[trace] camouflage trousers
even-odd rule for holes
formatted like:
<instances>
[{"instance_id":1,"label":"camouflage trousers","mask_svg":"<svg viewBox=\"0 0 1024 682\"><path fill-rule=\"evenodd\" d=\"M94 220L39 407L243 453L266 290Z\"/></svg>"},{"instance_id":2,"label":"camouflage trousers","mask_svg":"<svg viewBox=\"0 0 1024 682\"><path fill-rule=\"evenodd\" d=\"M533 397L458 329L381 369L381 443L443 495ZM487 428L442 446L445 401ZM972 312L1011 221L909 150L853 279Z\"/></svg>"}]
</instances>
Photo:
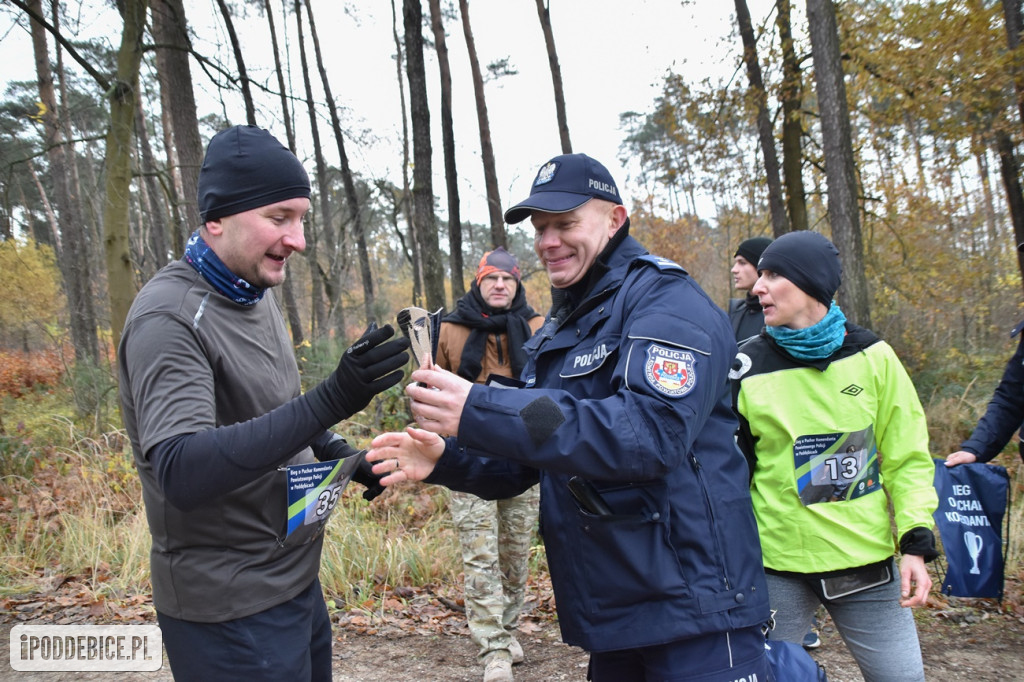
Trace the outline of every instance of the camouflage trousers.
<instances>
[{"instance_id":1,"label":"camouflage trousers","mask_svg":"<svg viewBox=\"0 0 1024 682\"><path fill-rule=\"evenodd\" d=\"M466 614L471 637L479 648L479 660L484 661L494 652L507 651L513 639L513 633L523 604L528 573L529 551L538 516L539 486L535 486L517 497L501 500L484 500L470 494L452 491L450 502L452 517L459 534L463 560Z\"/></svg>"}]
</instances>

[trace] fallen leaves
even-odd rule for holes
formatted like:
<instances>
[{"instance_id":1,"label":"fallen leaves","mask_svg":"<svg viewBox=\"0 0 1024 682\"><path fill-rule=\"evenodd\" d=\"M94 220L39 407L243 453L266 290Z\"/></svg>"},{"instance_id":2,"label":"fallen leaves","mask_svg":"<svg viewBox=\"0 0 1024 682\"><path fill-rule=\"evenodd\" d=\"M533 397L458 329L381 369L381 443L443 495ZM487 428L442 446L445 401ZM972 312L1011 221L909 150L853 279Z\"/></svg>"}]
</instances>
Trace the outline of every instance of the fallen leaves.
<instances>
[{"instance_id":1,"label":"fallen leaves","mask_svg":"<svg viewBox=\"0 0 1024 682\"><path fill-rule=\"evenodd\" d=\"M360 608L346 611L337 611L332 614L332 620L341 631L360 635L394 636L400 633L426 635L450 635L469 636L461 590L457 585L431 585L421 586L375 586L373 595L363 601ZM530 578L518 629L528 635L541 631L545 622L555 621L554 601L548 575L544 573Z\"/></svg>"}]
</instances>

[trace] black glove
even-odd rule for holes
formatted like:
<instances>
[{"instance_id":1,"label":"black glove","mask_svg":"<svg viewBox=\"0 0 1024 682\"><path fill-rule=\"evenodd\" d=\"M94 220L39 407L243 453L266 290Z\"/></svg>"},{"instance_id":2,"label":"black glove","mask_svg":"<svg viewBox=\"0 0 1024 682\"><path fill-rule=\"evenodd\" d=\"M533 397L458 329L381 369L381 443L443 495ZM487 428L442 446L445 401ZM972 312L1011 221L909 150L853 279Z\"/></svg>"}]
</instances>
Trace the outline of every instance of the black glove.
<instances>
[{"instance_id":1,"label":"black glove","mask_svg":"<svg viewBox=\"0 0 1024 682\"><path fill-rule=\"evenodd\" d=\"M359 457L359 463L352 475L351 480L361 484L366 488L362 495L365 500L371 501L385 489L378 481L385 476L372 473L373 464L365 459L366 450L357 451L341 436L330 431L325 431L323 435L311 445L318 461L330 461L353 457Z\"/></svg>"},{"instance_id":2,"label":"black glove","mask_svg":"<svg viewBox=\"0 0 1024 682\"><path fill-rule=\"evenodd\" d=\"M384 491L384 486L380 485L380 480L387 474L379 475L372 472L373 463L365 460L365 451L359 455L362 458L358 467L353 473L352 480L365 486L366 490L362 493L362 497L367 501L371 501Z\"/></svg>"},{"instance_id":3,"label":"black glove","mask_svg":"<svg viewBox=\"0 0 1024 682\"><path fill-rule=\"evenodd\" d=\"M404 378L401 369L408 361L409 340L403 337L386 342L395 334L390 324L378 329L372 323L360 338L344 352L335 371L326 379L307 393L309 403L320 422L326 428L364 409L375 395L392 387Z\"/></svg>"}]
</instances>

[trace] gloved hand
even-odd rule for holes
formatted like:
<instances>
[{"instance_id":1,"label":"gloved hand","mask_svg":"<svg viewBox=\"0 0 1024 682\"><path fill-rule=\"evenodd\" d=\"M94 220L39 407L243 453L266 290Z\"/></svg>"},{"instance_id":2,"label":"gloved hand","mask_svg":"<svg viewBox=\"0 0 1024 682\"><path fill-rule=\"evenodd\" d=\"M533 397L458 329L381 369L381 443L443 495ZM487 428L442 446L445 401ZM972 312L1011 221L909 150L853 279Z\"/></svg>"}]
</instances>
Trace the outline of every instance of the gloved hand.
<instances>
[{"instance_id":1,"label":"gloved hand","mask_svg":"<svg viewBox=\"0 0 1024 682\"><path fill-rule=\"evenodd\" d=\"M335 371L326 379L307 393L309 403L321 424L327 428L365 408L375 395L388 389L401 381L404 373L400 370L408 361L409 340L403 337L388 341L395 333L390 324L378 329L372 323L360 338L344 352Z\"/></svg>"},{"instance_id":2,"label":"gloved hand","mask_svg":"<svg viewBox=\"0 0 1024 682\"><path fill-rule=\"evenodd\" d=\"M362 497L368 502L374 499L383 492L385 488L379 482L386 474L379 475L372 472L372 464L365 459L365 450L359 456L363 458L352 476L352 480L365 486L366 490L362 493Z\"/></svg>"}]
</instances>

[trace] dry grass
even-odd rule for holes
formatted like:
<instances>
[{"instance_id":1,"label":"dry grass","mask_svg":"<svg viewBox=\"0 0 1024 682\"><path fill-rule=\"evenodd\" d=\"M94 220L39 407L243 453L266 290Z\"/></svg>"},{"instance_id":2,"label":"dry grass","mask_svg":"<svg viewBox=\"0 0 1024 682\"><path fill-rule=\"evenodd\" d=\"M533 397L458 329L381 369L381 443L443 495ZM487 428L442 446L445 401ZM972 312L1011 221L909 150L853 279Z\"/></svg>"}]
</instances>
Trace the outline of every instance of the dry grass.
<instances>
[{"instance_id":1,"label":"dry grass","mask_svg":"<svg viewBox=\"0 0 1024 682\"><path fill-rule=\"evenodd\" d=\"M37 457L32 475L8 475L0 479L0 595L45 593L72 576L87 588L91 599L114 599L148 592L150 541L139 483L132 464L130 446L124 433L115 429L96 438L84 437L67 419L55 418L49 434L61 434L62 444L46 448L44 456ZM368 608L384 586L458 583L461 565L457 538L448 519L446 491L436 487L410 484L387 491L371 504L361 498L362 487L357 484L347 489L327 529L321 574L322 583L339 607Z\"/></svg>"},{"instance_id":2,"label":"dry grass","mask_svg":"<svg viewBox=\"0 0 1024 682\"><path fill-rule=\"evenodd\" d=\"M32 391L17 398L1 398L0 409L8 430L0 430L0 595L53 592L59 584L73 579L94 600L117 600L148 594L149 537L138 483L125 433L113 427L91 435L92 420L83 428L68 414L71 400L59 390ZM328 527L321 572L323 587L338 608L376 611L384 594L394 587L433 587L448 593L460 583L461 563L457 539L447 512L447 491L437 487L409 484L389 490L371 504L361 499L361 485L350 486ZM998 461L1010 470L1012 499L1008 553L1006 610L1024 614L1024 482L1024 470L1012 444ZM938 458L955 448L983 410L987 395L968 400L966 391L963 397L947 397L927 404L933 453ZM352 422L339 430L353 436L354 444L364 446L375 428ZM544 551L537 542L533 569L538 576L545 574Z\"/></svg>"}]
</instances>

